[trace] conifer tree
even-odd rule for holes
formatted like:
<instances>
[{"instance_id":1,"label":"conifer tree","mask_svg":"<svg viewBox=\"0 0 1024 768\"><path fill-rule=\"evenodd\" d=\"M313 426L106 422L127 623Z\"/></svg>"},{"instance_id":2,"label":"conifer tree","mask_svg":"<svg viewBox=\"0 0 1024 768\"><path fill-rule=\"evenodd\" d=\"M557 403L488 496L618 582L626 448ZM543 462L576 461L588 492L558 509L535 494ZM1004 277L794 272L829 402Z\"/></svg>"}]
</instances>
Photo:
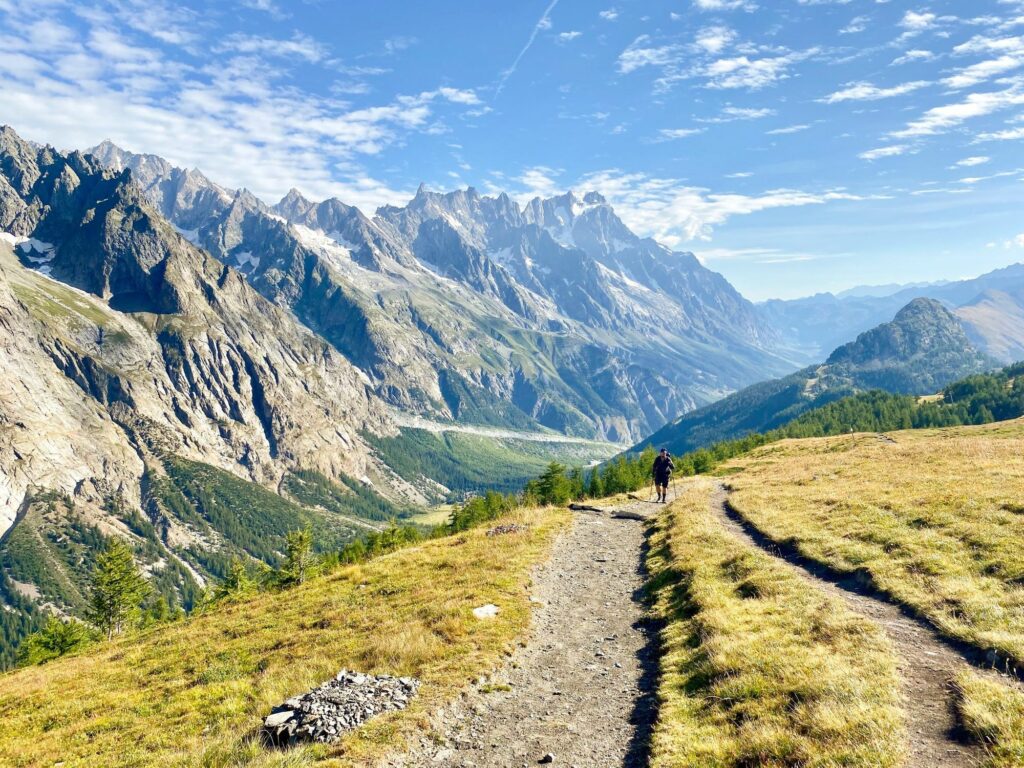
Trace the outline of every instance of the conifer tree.
<instances>
[{"instance_id":1,"label":"conifer tree","mask_svg":"<svg viewBox=\"0 0 1024 768\"><path fill-rule=\"evenodd\" d=\"M109 639L137 623L140 615L140 606L150 592L150 586L137 569L131 547L121 538L112 536L103 552L99 554L93 574L88 613L89 620Z\"/></svg>"},{"instance_id":2,"label":"conifer tree","mask_svg":"<svg viewBox=\"0 0 1024 768\"><path fill-rule=\"evenodd\" d=\"M289 532L286 537L286 544L285 561L278 571L277 578L278 584L284 586L300 584L304 583L316 571L316 559L312 551L313 538L311 529L307 528Z\"/></svg>"}]
</instances>

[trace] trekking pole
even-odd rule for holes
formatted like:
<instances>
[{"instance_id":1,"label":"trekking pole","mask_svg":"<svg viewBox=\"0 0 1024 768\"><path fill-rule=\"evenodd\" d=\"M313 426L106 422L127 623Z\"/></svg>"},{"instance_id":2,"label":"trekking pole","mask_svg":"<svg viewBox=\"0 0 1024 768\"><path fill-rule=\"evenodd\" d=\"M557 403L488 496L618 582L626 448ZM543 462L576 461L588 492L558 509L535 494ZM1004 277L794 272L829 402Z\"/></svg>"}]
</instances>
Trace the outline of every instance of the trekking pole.
<instances>
[{"instance_id":1,"label":"trekking pole","mask_svg":"<svg viewBox=\"0 0 1024 768\"><path fill-rule=\"evenodd\" d=\"M649 494L648 503L651 503L653 500L654 491L655 487L655 482L653 478L652 477L652 481L651 488Z\"/></svg>"}]
</instances>

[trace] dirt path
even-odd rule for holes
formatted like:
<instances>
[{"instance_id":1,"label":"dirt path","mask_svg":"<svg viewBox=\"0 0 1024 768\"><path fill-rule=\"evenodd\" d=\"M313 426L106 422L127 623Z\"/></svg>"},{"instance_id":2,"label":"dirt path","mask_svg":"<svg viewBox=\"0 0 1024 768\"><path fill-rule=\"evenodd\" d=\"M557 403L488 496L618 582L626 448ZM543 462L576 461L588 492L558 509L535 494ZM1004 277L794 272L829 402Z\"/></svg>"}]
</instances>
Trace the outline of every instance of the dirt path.
<instances>
[{"instance_id":1,"label":"dirt path","mask_svg":"<svg viewBox=\"0 0 1024 768\"><path fill-rule=\"evenodd\" d=\"M728 506L724 487L713 497L712 508L724 525L737 537L777 558L826 593L842 600L856 613L877 623L888 635L898 656L898 668L902 683L909 738L907 768L959 768L979 765L983 756L980 748L963 743L958 737L949 681L958 670L968 666L968 661L954 648L941 639L929 628L904 614L897 606L865 593L858 585L835 578L823 567L817 567L781 550Z\"/></svg>"},{"instance_id":2,"label":"dirt path","mask_svg":"<svg viewBox=\"0 0 1024 768\"><path fill-rule=\"evenodd\" d=\"M506 669L479 683L452 707L435 717L435 729L442 737L440 743L422 742L413 752L390 764L397 766L476 766L480 768L513 768L538 764L548 754L554 755L554 764L579 768L640 768L647 765L646 749L655 712L653 696L657 660L654 629L646 626L639 592L643 584L642 559L645 526L640 521L614 519L605 514L577 513L573 525L555 544L551 559L535 571L532 598L537 602L530 639L515 655ZM658 506L639 503L615 508L654 515Z\"/></svg>"}]
</instances>

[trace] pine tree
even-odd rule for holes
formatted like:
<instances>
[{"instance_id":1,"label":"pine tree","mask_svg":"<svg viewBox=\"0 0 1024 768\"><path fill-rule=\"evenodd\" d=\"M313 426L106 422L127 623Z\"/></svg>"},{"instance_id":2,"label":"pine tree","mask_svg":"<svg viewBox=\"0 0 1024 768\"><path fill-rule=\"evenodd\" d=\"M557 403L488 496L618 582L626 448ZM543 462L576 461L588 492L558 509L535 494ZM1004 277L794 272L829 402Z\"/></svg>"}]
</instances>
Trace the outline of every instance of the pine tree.
<instances>
[{"instance_id":1,"label":"pine tree","mask_svg":"<svg viewBox=\"0 0 1024 768\"><path fill-rule=\"evenodd\" d=\"M313 575L316 569L316 559L312 551L313 538L312 531L308 528L289 532L286 537L286 546L285 561L277 572L277 583L282 586L301 584L308 578Z\"/></svg>"},{"instance_id":2,"label":"pine tree","mask_svg":"<svg viewBox=\"0 0 1024 768\"><path fill-rule=\"evenodd\" d=\"M571 492L570 482L566 475L566 467L556 462L552 461L544 472L536 481L536 490L539 501L543 504L550 505L564 505L569 501Z\"/></svg>"},{"instance_id":3,"label":"pine tree","mask_svg":"<svg viewBox=\"0 0 1024 768\"><path fill-rule=\"evenodd\" d=\"M140 613L140 605L150 592L150 586L139 572L135 564L131 547L122 538L114 537L109 539L106 548L98 557L93 574L88 613L89 620L109 639L137 623Z\"/></svg>"},{"instance_id":4,"label":"pine tree","mask_svg":"<svg viewBox=\"0 0 1024 768\"><path fill-rule=\"evenodd\" d=\"M213 588L211 596L214 601L236 598L247 594L255 588L255 582L250 577L245 565L239 557L232 557L229 565L228 572L223 580Z\"/></svg>"},{"instance_id":5,"label":"pine tree","mask_svg":"<svg viewBox=\"0 0 1024 768\"><path fill-rule=\"evenodd\" d=\"M88 644L94 639L87 627L78 620L72 619L65 621L51 615L41 630L26 637L18 648L18 665L32 665L41 664L69 653Z\"/></svg>"}]
</instances>

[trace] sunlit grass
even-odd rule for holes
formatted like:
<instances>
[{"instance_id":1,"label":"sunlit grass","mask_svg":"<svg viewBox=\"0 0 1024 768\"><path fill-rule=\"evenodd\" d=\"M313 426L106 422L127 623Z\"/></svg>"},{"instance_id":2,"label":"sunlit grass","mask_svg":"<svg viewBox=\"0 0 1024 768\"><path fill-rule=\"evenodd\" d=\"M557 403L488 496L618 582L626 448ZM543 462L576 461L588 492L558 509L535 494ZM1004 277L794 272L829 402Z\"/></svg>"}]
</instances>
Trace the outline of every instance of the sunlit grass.
<instances>
[{"instance_id":1,"label":"sunlit grass","mask_svg":"<svg viewBox=\"0 0 1024 768\"><path fill-rule=\"evenodd\" d=\"M902 755L902 720L894 659L887 639L874 624L857 616L782 565L732 536L708 511L713 482L695 478L679 484L680 499L661 515L651 540L649 560L657 613L665 620L659 689L660 709L652 746L653 768L718 768L748 766L897 766Z\"/></svg>"},{"instance_id":2,"label":"sunlit grass","mask_svg":"<svg viewBox=\"0 0 1024 768\"><path fill-rule=\"evenodd\" d=\"M730 465L743 471L729 476L734 506L772 539L793 543L805 555L841 571L866 573L880 589L927 617L945 633L983 649L997 649L1018 662L1024 661L1024 482L1024 420L995 425L893 433L894 443L872 435L788 441L756 451Z\"/></svg>"},{"instance_id":3,"label":"sunlit grass","mask_svg":"<svg viewBox=\"0 0 1024 768\"><path fill-rule=\"evenodd\" d=\"M959 675L956 681L958 715L965 729L988 748L989 755L984 768L1016 768L1024 764L1024 693L999 682L970 672Z\"/></svg>"},{"instance_id":4,"label":"sunlit grass","mask_svg":"<svg viewBox=\"0 0 1024 768\"><path fill-rule=\"evenodd\" d=\"M482 529L416 546L357 566L348 567L288 591L258 595L251 600L115 642L83 655L0 676L0 716L7 726L0 733L0 764L14 766L52 765L60 761L65 766L250 766L369 765L389 750L402 747L408 735L426 730L428 713L453 697L461 687L497 665L529 623L529 568L544 556L555 532L569 520L564 512L521 511L512 517L530 526L527 532L487 538ZM262 718L274 704L327 680L344 667L375 673L419 676L424 684L409 710L375 719L334 747L307 747L284 752L268 751L251 739ZM472 608L490 602L502 608L495 620L473 619Z\"/></svg>"}]
</instances>

